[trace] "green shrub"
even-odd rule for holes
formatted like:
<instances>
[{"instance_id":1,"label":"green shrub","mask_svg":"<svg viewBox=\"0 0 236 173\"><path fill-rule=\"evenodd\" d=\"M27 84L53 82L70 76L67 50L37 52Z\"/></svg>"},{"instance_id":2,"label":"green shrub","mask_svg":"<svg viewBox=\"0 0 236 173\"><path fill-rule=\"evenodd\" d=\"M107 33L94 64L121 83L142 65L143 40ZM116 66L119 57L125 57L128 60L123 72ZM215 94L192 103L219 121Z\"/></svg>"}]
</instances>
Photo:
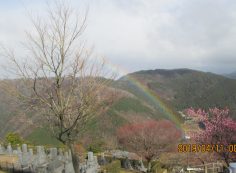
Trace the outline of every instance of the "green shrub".
<instances>
[{"instance_id":1,"label":"green shrub","mask_svg":"<svg viewBox=\"0 0 236 173\"><path fill-rule=\"evenodd\" d=\"M88 151L92 151L94 153L101 153L103 151L103 147L104 143L103 141L97 141L93 143L88 146L87 149Z\"/></svg>"},{"instance_id":2,"label":"green shrub","mask_svg":"<svg viewBox=\"0 0 236 173\"><path fill-rule=\"evenodd\" d=\"M158 161L154 161L153 163L152 161L152 167L151 172L154 173L163 173L165 169L163 169L163 165L159 162Z\"/></svg>"},{"instance_id":3,"label":"green shrub","mask_svg":"<svg viewBox=\"0 0 236 173\"><path fill-rule=\"evenodd\" d=\"M8 144L9 143L13 146L15 147L16 146L19 144L20 145L24 143L24 141L22 137L17 133L9 132L11 133L8 133L5 137L5 142Z\"/></svg>"},{"instance_id":4,"label":"green shrub","mask_svg":"<svg viewBox=\"0 0 236 173\"><path fill-rule=\"evenodd\" d=\"M120 173L121 169L121 164L120 160L115 160L117 161L114 161L111 163L105 166L105 167L102 169L106 171L106 173Z\"/></svg>"}]
</instances>

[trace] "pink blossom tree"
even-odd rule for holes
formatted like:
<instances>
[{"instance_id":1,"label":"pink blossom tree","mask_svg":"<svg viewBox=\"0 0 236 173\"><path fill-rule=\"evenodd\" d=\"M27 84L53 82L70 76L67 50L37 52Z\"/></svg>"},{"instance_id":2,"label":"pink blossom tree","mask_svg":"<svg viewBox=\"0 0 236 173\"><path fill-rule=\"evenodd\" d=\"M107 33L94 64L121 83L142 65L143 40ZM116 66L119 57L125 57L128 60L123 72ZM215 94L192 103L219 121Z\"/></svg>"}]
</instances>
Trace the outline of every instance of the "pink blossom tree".
<instances>
[{"instance_id":1,"label":"pink blossom tree","mask_svg":"<svg viewBox=\"0 0 236 173\"><path fill-rule=\"evenodd\" d=\"M236 144L236 121L232 119L229 115L229 109L220 109L216 108L210 109L207 112L201 109L195 110L191 108L186 110L187 115L188 115L192 117L198 122L200 129L198 133L195 133L191 135L193 140L197 143L200 144L208 144L217 146L220 148L214 147L214 149L215 153L222 159L224 160L228 167L230 161L235 161L236 157L235 156L235 151L230 150L230 146L232 146Z\"/></svg>"},{"instance_id":2,"label":"pink blossom tree","mask_svg":"<svg viewBox=\"0 0 236 173\"><path fill-rule=\"evenodd\" d=\"M137 153L140 156L147 160L148 164L148 171L150 171L151 167L151 161L158 158L162 152L165 152L170 151L176 149L176 145L175 144L177 143L181 136L181 131L177 129L175 125L171 122L167 120L156 121L154 120L149 120L151 121L146 121L141 123L129 124L119 128L117 132L118 139L120 144L126 149L133 152Z\"/></svg>"}]
</instances>

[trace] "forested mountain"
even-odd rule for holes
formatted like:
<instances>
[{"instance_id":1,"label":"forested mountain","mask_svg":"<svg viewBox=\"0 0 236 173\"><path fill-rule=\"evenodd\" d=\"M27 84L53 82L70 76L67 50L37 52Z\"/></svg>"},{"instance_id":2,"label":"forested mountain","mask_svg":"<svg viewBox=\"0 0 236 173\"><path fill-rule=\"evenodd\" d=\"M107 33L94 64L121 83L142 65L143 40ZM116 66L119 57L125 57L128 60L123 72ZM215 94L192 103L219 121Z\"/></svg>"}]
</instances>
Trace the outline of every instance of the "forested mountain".
<instances>
[{"instance_id":1,"label":"forested mountain","mask_svg":"<svg viewBox=\"0 0 236 173\"><path fill-rule=\"evenodd\" d=\"M97 145L112 147L116 144L116 129L126 123L143 121L150 119L157 119L166 118L181 123L183 120L177 112L189 107L200 108L219 107L223 108L228 107L231 111L232 117L236 118L236 80L211 73L207 73L188 69L164 70L156 70L140 71L126 75L117 80L112 82L109 90L106 90L106 95L114 95L113 105L105 112L90 121L81 134L82 143L89 144L93 143ZM1 125L0 136L3 138L6 133L10 131L16 131L35 144L40 143L56 143L49 135L44 121L39 121L39 119L44 119L40 114L32 112L25 114L23 108L15 106L11 102L11 98L1 90L0 93L0 127Z\"/></svg>"}]
</instances>

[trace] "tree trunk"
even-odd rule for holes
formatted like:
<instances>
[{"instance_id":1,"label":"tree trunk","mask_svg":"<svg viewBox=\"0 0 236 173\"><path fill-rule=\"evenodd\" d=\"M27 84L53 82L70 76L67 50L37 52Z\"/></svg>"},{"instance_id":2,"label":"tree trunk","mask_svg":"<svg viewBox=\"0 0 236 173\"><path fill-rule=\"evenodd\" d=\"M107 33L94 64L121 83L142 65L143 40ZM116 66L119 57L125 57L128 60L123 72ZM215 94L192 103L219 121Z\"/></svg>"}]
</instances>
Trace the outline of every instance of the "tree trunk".
<instances>
[{"instance_id":1,"label":"tree trunk","mask_svg":"<svg viewBox=\"0 0 236 173\"><path fill-rule=\"evenodd\" d=\"M229 166L229 159L225 158L224 159L227 166L228 168Z\"/></svg>"},{"instance_id":2,"label":"tree trunk","mask_svg":"<svg viewBox=\"0 0 236 173\"><path fill-rule=\"evenodd\" d=\"M73 166L75 173L80 173L79 166L79 157L76 152L75 149L75 148L74 144L70 144L69 146L71 151L72 161Z\"/></svg>"},{"instance_id":3,"label":"tree trunk","mask_svg":"<svg viewBox=\"0 0 236 173\"><path fill-rule=\"evenodd\" d=\"M219 157L223 157L225 163L227 167L229 167L229 163L230 161L228 153L229 155L229 153L222 152L224 153L220 154L222 153L217 153L221 156Z\"/></svg>"}]
</instances>

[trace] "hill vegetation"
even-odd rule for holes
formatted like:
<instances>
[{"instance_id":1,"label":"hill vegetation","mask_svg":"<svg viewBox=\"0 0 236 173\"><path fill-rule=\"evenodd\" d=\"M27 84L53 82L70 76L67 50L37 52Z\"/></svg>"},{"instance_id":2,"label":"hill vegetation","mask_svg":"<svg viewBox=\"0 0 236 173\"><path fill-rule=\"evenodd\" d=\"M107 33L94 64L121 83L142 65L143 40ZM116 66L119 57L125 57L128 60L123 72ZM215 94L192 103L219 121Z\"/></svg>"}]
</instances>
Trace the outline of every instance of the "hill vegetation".
<instances>
[{"instance_id":1,"label":"hill vegetation","mask_svg":"<svg viewBox=\"0 0 236 173\"><path fill-rule=\"evenodd\" d=\"M129 74L113 82L111 87L103 94L106 96L113 94L115 99L111 107L102 114L90 120L87 126L81 130L81 142L87 146L91 146L111 148L117 145L116 136L115 138L116 129L125 124L139 122L152 119L167 119L169 118L162 109L163 106L174 115L181 123L182 119L178 112L190 107L197 108L201 108L218 107L222 108L227 107L231 110L232 117L236 118L236 80L230 79L219 75L186 69L178 69L176 70L153 70L141 71ZM2 91L0 91L0 120L1 118L0 124L1 128L0 133L0 137L3 138L7 133L13 131L19 133L26 139L37 144L42 143L57 144L56 140L49 140L52 138L45 129L45 121L39 121L42 117L37 112L37 116L32 112L25 114L24 109L11 104L11 99Z\"/></svg>"},{"instance_id":2,"label":"hill vegetation","mask_svg":"<svg viewBox=\"0 0 236 173\"><path fill-rule=\"evenodd\" d=\"M231 79L218 75L212 73L208 73L186 69L179 69L177 70L154 70L142 71L130 74L127 76L130 78L137 80L163 99L167 103L172 106L177 111L179 111L190 107L197 108L201 108L206 109L210 107L216 107L223 108L228 107L231 111L231 115L236 119L236 80ZM121 87L126 90L131 91L136 95L142 97L139 91L134 89L130 85L128 80L125 80L128 77L124 77L118 81Z\"/></svg>"}]
</instances>

